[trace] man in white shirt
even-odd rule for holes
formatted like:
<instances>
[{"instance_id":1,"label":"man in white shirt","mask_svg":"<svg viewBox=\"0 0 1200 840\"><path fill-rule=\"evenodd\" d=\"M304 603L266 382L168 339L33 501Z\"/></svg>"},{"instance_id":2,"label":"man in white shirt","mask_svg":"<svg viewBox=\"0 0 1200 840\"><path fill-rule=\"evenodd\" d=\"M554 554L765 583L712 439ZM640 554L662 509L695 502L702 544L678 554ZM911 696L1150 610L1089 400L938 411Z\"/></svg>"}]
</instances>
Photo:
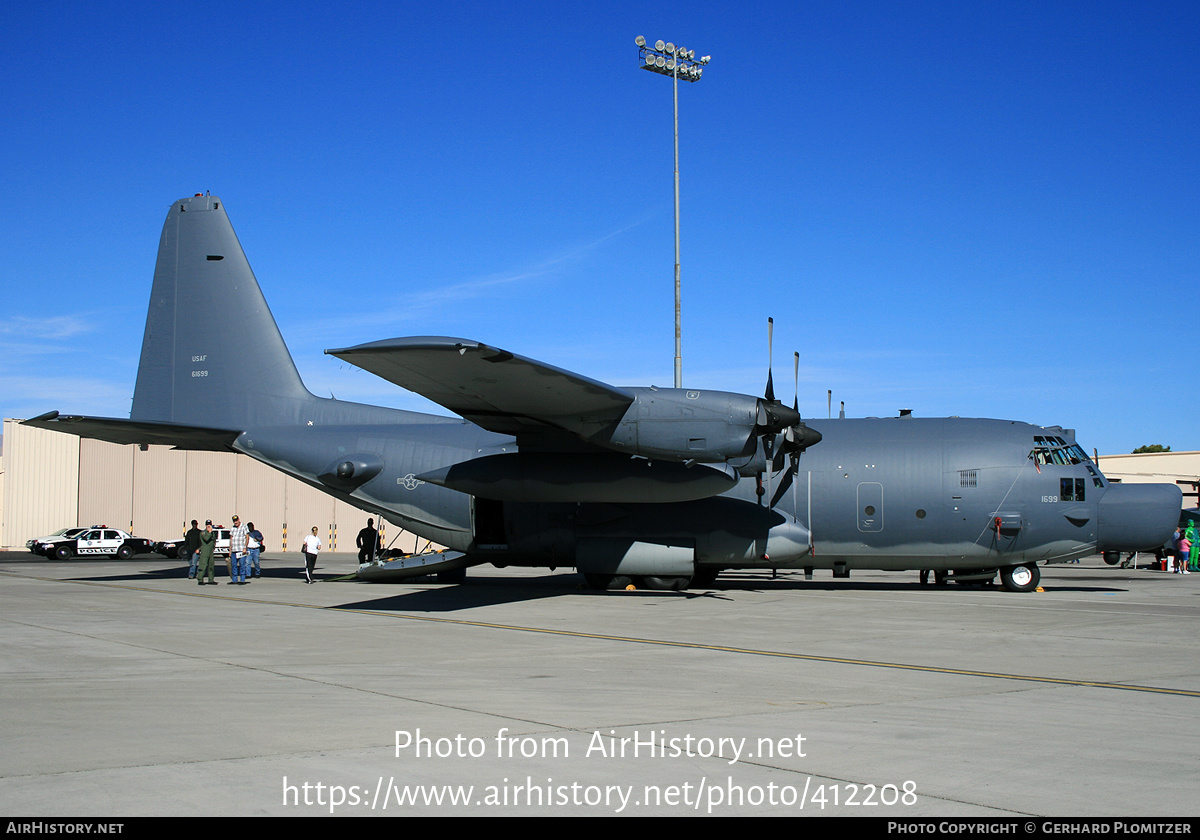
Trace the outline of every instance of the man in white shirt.
<instances>
[{"instance_id":1,"label":"man in white shirt","mask_svg":"<svg viewBox=\"0 0 1200 840\"><path fill-rule=\"evenodd\" d=\"M305 575L306 573L306 583L311 584L314 582L312 575L315 568L316 559L322 547L322 543L320 539L317 535L317 527L313 526L311 530L311 534L304 538L302 550L306 560Z\"/></svg>"}]
</instances>

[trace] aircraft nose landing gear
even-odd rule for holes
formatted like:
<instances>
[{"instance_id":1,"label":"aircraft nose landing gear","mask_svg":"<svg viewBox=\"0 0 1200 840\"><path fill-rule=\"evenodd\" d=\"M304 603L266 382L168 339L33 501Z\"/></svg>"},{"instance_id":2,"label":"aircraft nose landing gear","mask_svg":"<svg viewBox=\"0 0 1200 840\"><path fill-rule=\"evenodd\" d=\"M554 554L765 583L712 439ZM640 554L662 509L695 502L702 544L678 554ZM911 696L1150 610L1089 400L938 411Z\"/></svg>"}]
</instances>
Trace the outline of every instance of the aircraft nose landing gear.
<instances>
[{"instance_id":1,"label":"aircraft nose landing gear","mask_svg":"<svg viewBox=\"0 0 1200 840\"><path fill-rule=\"evenodd\" d=\"M1002 582L1005 589L1012 592L1027 592L1036 590L1040 581L1040 571L1035 563L1004 567L1000 570Z\"/></svg>"}]
</instances>

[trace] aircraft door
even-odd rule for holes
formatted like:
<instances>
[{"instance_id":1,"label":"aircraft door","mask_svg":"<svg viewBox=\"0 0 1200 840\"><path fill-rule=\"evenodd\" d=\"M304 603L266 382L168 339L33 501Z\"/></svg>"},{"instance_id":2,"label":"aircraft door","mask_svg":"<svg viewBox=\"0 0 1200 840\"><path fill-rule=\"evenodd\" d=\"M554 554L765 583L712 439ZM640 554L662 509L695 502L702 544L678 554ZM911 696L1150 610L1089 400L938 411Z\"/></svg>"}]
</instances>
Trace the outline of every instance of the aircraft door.
<instances>
[{"instance_id":1,"label":"aircraft door","mask_svg":"<svg viewBox=\"0 0 1200 840\"><path fill-rule=\"evenodd\" d=\"M875 482L863 482L858 485L857 491L858 513L858 531L866 533L881 532L884 527L883 484Z\"/></svg>"},{"instance_id":2,"label":"aircraft door","mask_svg":"<svg viewBox=\"0 0 1200 840\"><path fill-rule=\"evenodd\" d=\"M509 547L505 528L504 505L503 501L473 497L475 546L476 550L506 551Z\"/></svg>"}]
</instances>

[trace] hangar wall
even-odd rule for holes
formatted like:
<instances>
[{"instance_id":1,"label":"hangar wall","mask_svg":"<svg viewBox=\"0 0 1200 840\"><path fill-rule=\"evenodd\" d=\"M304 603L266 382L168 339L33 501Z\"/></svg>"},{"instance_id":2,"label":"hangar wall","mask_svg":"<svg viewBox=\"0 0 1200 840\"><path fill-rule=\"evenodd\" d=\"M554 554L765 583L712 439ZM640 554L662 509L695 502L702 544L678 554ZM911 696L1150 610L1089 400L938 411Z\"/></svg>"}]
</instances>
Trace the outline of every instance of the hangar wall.
<instances>
[{"instance_id":1,"label":"hangar wall","mask_svg":"<svg viewBox=\"0 0 1200 840\"><path fill-rule=\"evenodd\" d=\"M1183 493L1183 507L1188 508L1200 507L1200 451L1108 455L1098 455L1098 466L1105 476L1115 481L1126 483L1174 483L1180 486Z\"/></svg>"},{"instance_id":2,"label":"hangar wall","mask_svg":"<svg viewBox=\"0 0 1200 840\"><path fill-rule=\"evenodd\" d=\"M58 434L19 425L18 421L5 420L3 437L4 455L4 479L3 507L0 513L0 545L24 547L25 540L50 533L60 528L75 524L78 519L78 496L75 477L78 472L80 440L71 435Z\"/></svg>"},{"instance_id":3,"label":"hangar wall","mask_svg":"<svg viewBox=\"0 0 1200 840\"><path fill-rule=\"evenodd\" d=\"M4 420L4 459L0 547L23 548L26 541L68 526L102 524L123 528L138 536L156 540L174 538L184 533L193 518L228 526L234 512L263 532L268 552L298 551L304 535L316 524L327 550L356 552L355 538L370 514L244 456L231 453L181 451L162 446L123 446L25 426L17 420ZM412 551L418 542L413 534L402 534L394 546ZM396 535L398 528L386 523L382 533L389 544Z\"/></svg>"}]
</instances>

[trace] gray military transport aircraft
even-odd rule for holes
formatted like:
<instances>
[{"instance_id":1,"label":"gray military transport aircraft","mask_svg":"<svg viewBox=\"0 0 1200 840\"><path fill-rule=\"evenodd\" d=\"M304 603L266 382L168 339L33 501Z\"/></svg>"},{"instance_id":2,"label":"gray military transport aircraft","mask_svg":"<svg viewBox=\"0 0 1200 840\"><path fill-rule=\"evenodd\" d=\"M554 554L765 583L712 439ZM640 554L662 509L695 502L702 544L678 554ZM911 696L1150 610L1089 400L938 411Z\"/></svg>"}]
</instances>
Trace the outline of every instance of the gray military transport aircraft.
<instances>
[{"instance_id":1,"label":"gray military transport aircraft","mask_svg":"<svg viewBox=\"0 0 1200 840\"><path fill-rule=\"evenodd\" d=\"M992 580L998 571L1008 590L1028 592L1039 585L1039 564L1162 545L1180 516L1181 491L1173 485L1111 485L1065 429L990 419L896 417L805 421L775 398L769 381L765 397L701 390L613 386L474 341L447 337L400 337L327 352L449 408L456 419L322 398L306 390L218 196L198 195L173 203L162 231L130 420L45 414L26 424L123 444L164 444L183 449L241 452L451 550L390 563L392 577L443 572L456 581L471 564L577 568L593 588L710 586L723 569L829 569L839 578L856 569L920 571L922 580Z\"/></svg>"}]
</instances>

